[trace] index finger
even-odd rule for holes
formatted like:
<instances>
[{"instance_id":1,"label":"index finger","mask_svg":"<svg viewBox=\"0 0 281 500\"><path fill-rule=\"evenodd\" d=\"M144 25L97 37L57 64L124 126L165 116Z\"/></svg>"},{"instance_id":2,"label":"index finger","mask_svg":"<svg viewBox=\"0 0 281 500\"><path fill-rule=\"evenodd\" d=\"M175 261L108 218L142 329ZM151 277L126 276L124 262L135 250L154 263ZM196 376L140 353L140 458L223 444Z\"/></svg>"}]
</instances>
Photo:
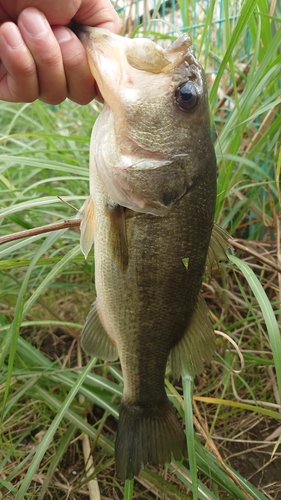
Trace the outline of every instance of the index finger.
<instances>
[{"instance_id":1,"label":"index finger","mask_svg":"<svg viewBox=\"0 0 281 500\"><path fill-rule=\"evenodd\" d=\"M100 0L82 0L81 5L74 18L77 23L97 27L103 27L108 29L113 32L119 34L121 27L121 22L119 17L110 1Z\"/></svg>"},{"instance_id":2,"label":"index finger","mask_svg":"<svg viewBox=\"0 0 281 500\"><path fill-rule=\"evenodd\" d=\"M2 60L0 64L0 100L15 102L21 101L30 102L34 100L38 97L39 90L35 63L28 49L25 44L18 28L13 22L5 22L0 28L0 51Z\"/></svg>"}]
</instances>

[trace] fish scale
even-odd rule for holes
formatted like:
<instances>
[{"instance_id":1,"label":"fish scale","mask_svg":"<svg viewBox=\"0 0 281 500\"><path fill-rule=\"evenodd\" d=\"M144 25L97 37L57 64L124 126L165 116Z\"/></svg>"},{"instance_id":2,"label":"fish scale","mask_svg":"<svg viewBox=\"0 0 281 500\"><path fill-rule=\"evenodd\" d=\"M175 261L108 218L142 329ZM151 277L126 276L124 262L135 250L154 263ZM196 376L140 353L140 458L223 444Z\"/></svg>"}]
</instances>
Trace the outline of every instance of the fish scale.
<instances>
[{"instance_id":1,"label":"fish scale","mask_svg":"<svg viewBox=\"0 0 281 500\"><path fill-rule=\"evenodd\" d=\"M165 50L149 40L123 38L99 28L84 28L78 33L87 51L91 69L105 102L104 108L94 126L91 141L90 166L90 196L85 205L81 225L81 247L86 257L93 242L95 254L95 280L97 296L83 328L81 342L87 354L109 360L120 359L124 380L124 389L120 408L115 450L117 478L124 480L138 474L146 463L161 464L186 455L186 444L183 429L165 392L164 379L167 360L170 355L171 369L176 377L186 374L194 375L202 371L204 361L210 361L214 350L214 333L205 303L200 293L211 236L213 244L209 261L220 258L225 251L227 238L213 223L216 195L216 160L211 137L206 86L203 70L193 55L189 35L183 35ZM192 108L188 109L187 95L192 97ZM191 84L181 96L181 86Z\"/></svg>"}]
</instances>

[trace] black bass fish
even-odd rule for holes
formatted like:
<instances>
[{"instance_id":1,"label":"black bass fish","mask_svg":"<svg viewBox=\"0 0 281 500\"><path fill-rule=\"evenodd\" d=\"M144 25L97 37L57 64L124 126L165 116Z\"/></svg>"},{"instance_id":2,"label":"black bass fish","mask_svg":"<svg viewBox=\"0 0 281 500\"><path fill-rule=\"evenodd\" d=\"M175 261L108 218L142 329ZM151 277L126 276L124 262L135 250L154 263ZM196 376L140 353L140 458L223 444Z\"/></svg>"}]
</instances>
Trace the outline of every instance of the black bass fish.
<instances>
[{"instance_id":1,"label":"black bass fish","mask_svg":"<svg viewBox=\"0 0 281 500\"><path fill-rule=\"evenodd\" d=\"M165 392L164 381L166 364L169 355L172 373L176 377L186 374L195 375L203 370L203 361L210 361L214 350L214 335L206 304L199 293L206 267L207 255L211 238L213 243L209 257L223 250L223 238L213 224L216 195L216 160L211 136L207 93L204 72L192 51L190 37L184 33L166 50L148 39L131 39L114 35L105 29L83 28L78 35L87 50L90 67L104 101L104 107L93 128L90 157L90 196L85 204L81 227L81 248L86 257L94 242L95 260L95 280L97 296L82 331L82 346L89 355L112 361L120 358L124 379L124 390L121 405L116 441L116 475L122 480L133 477L148 463L163 464L186 455L186 443L183 429Z\"/></svg>"}]
</instances>

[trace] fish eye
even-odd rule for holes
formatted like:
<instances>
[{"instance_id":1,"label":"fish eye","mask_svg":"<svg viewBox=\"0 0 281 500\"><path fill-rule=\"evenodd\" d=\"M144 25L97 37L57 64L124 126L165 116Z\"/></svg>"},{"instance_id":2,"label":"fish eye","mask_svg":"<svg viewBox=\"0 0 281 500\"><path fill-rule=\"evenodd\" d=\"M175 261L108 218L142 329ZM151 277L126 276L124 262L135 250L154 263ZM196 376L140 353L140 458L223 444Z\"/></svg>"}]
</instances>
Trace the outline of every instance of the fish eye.
<instances>
[{"instance_id":1,"label":"fish eye","mask_svg":"<svg viewBox=\"0 0 281 500\"><path fill-rule=\"evenodd\" d=\"M175 96L175 100L180 109L184 111L187 111L193 108L197 102L198 96L197 90L195 85L191 82L185 82L176 89Z\"/></svg>"}]
</instances>

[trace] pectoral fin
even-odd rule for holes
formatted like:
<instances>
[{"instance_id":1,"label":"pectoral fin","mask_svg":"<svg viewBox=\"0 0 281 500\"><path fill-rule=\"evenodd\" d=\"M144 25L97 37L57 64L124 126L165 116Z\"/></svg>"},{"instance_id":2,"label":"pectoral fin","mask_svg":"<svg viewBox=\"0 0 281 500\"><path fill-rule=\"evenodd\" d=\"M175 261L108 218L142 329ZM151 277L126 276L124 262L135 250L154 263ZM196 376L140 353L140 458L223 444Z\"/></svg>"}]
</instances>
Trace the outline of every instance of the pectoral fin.
<instances>
[{"instance_id":1,"label":"pectoral fin","mask_svg":"<svg viewBox=\"0 0 281 500\"><path fill-rule=\"evenodd\" d=\"M118 261L119 264L122 269L125 270L128 264L128 246L127 242L126 221L125 208L117 204L108 204L107 211L110 218L110 240L112 255L113 258Z\"/></svg>"},{"instance_id":2,"label":"pectoral fin","mask_svg":"<svg viewBox=\"0 0 281 500\"><path fill-rule=\"evenodd\" d=\"M98 311L97 305L97 301L95 301L86 319L86 321L81 334L81 345L84 351L91 356L100 358L104 360L113 361L118 358L118 353L116 345L108 335L101 322Z\"/></svg>"},{"instance_id":3,"label":"pectoral fin","mask_svg":"<svg viewBox=\"0 0 281 500\"><path fill-rule=\"evenodd\" d=\"M172 374L178 379L181 376L187 375L194 376L202 372L204 361L210 362L214 353L215 337L207 306L201 294L199 294L198 300L190 323L186 332L180 341L172 348L170 355L170 361Z\"/></svg>"},{"instance_id":4,"label":"pectoral fin","mask_svg":"<svg viewBox=\"0 0 281 500\"><path fill-rule=\"evenodd\" d=\"M91 196L89 196L84 205L82 209L82 217L80 227L81 234L80 239L80 244L81 250L84 255L86 259L94 241L94 232L95 228L94 217L94 204L92 200Z\"/></svg>"}]
</instances>

